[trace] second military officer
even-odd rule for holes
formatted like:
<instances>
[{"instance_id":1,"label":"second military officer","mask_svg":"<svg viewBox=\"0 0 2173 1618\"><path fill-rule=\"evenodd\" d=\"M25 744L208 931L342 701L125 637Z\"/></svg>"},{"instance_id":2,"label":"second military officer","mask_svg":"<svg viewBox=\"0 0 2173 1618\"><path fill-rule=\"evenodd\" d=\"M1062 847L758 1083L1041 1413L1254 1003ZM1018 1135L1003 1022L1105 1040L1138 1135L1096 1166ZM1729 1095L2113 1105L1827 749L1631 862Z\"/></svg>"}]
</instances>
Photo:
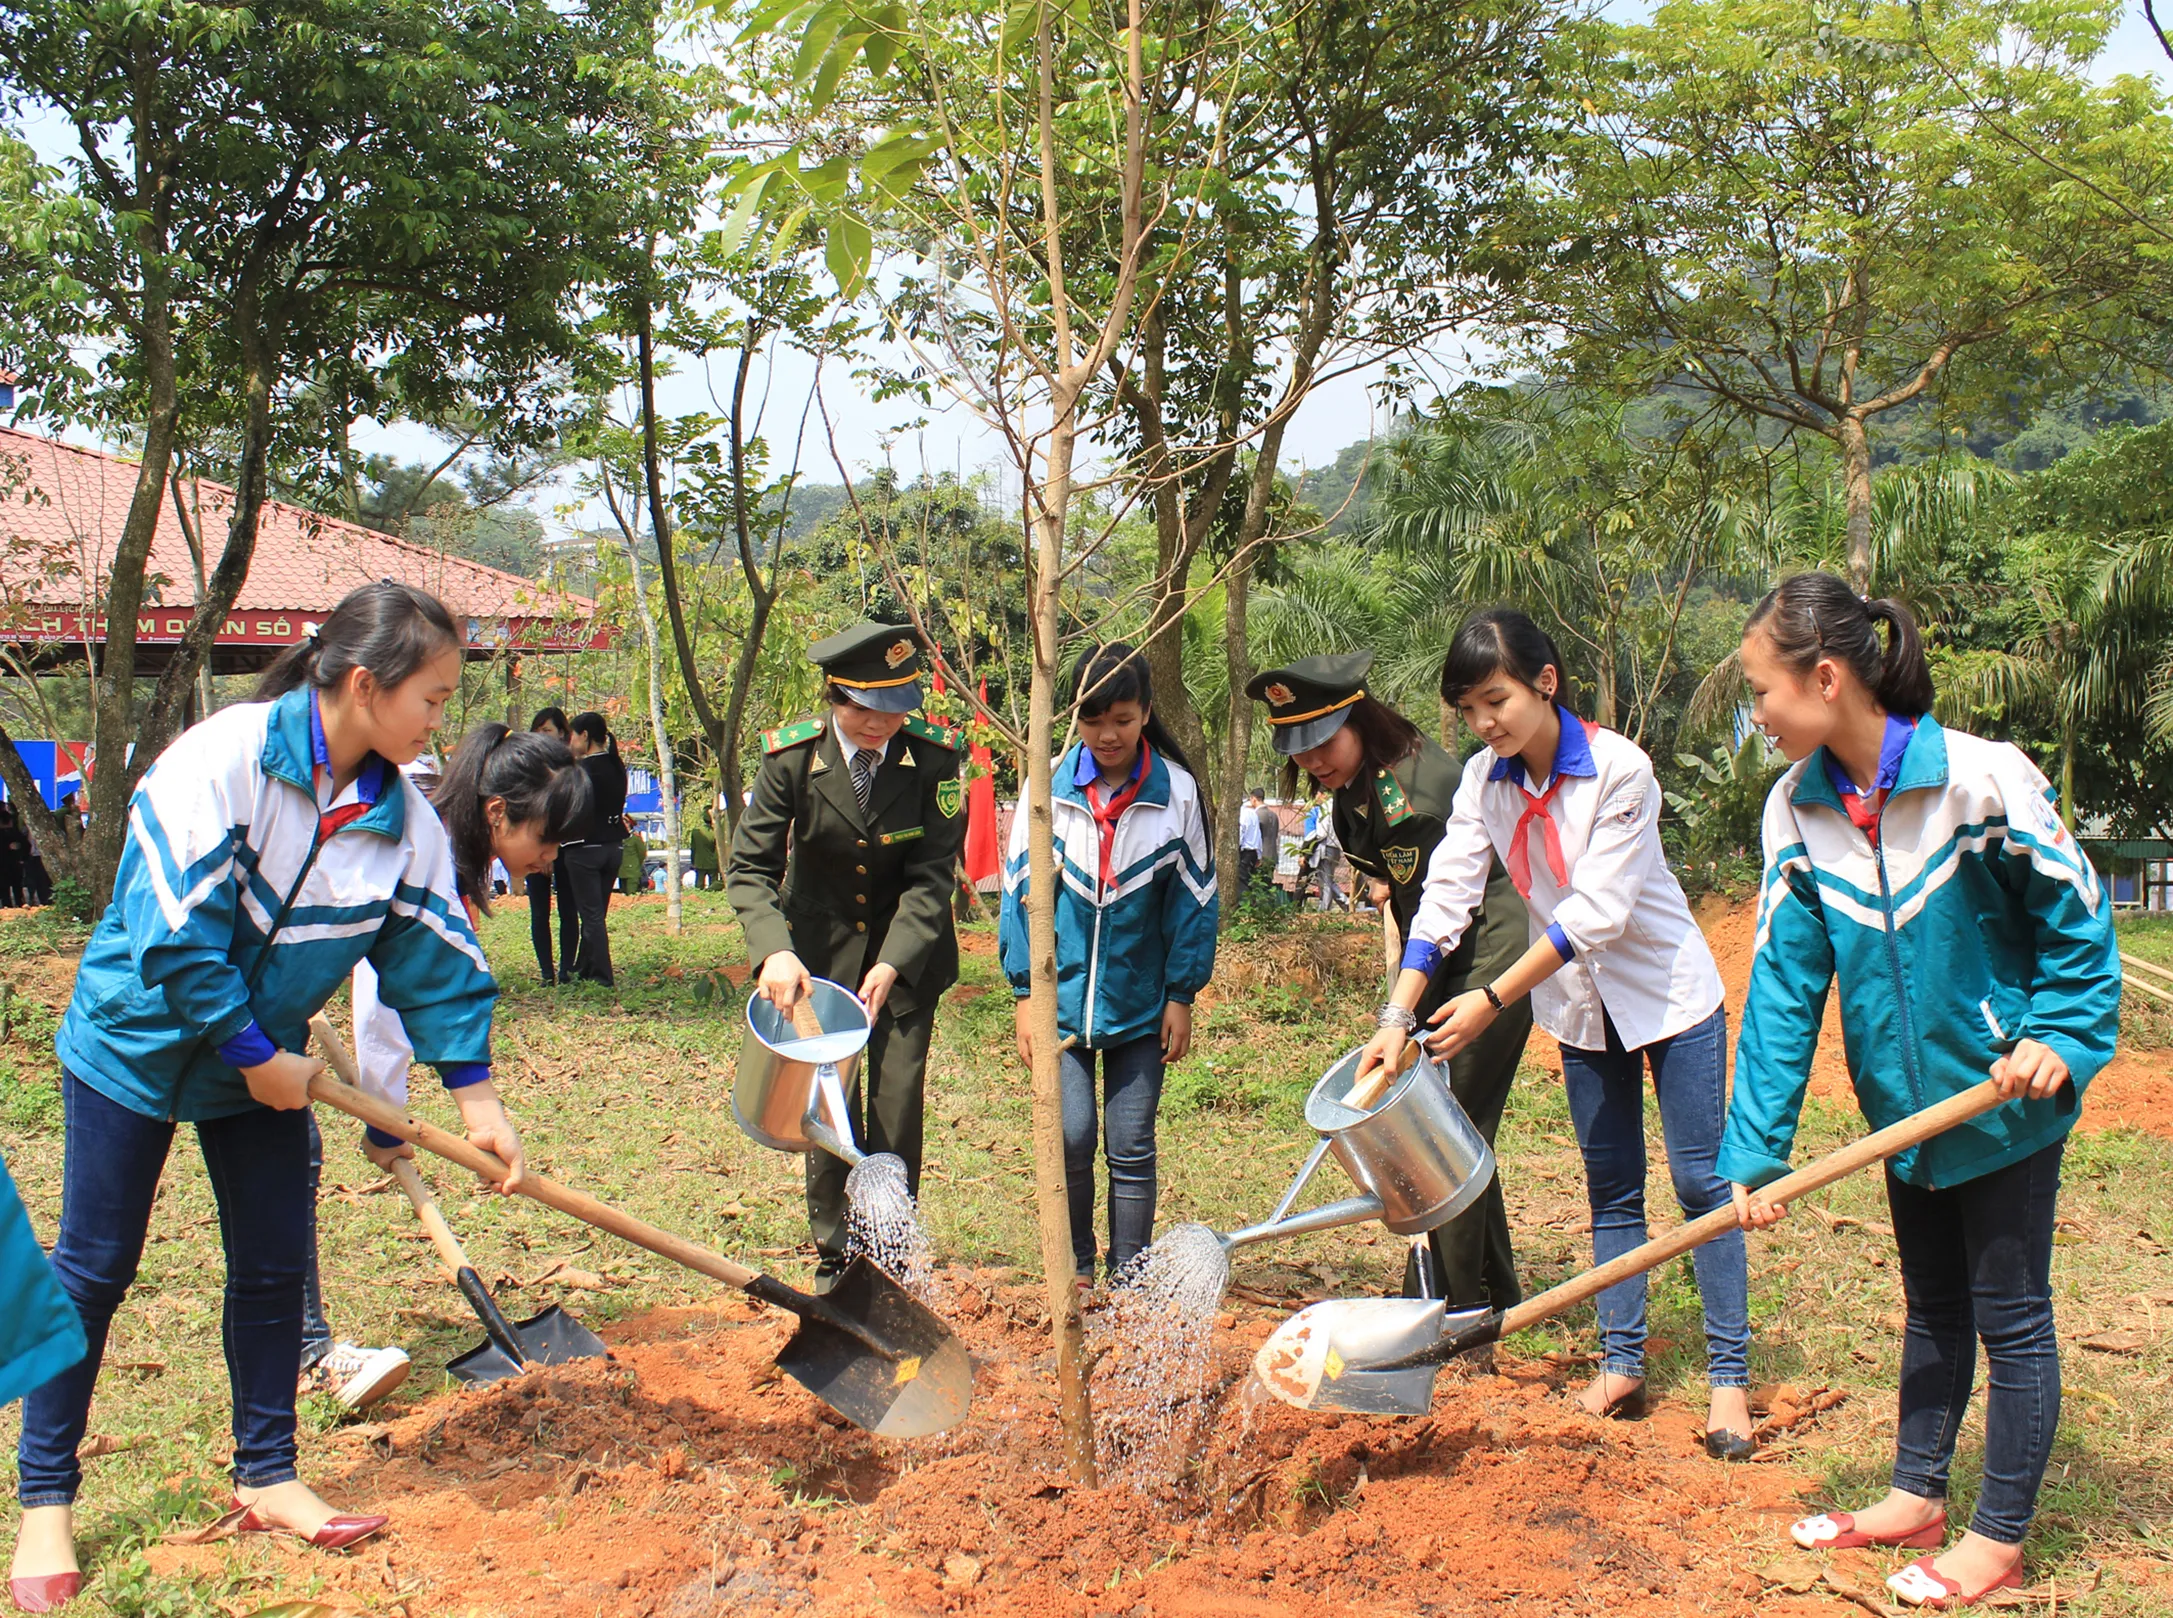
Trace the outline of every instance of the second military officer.
<instances>
[{"instance_id":1,"label":"second military officer","mask_svg":"<svg viewBox=\"0 0 2173 1618\"><path fill-rule=\"evenodd\" d=\"M1306 658L1255 677L1247 693L1267 705L1273 746L1333 796L1333 829L1352 868L1375 884L1405 938L1419 902L1431 854L1451 815L1461 770L1456 760L1403 715L1368 693L1365 682L1374 654L1364 651ZM1508 1308L1522 1300L1498 1171L1479 1202L1431 1236L1436 1285L1452 1306ZM1455 951L1442 960L1415 1015L1420 1024L1456 993L1491 981L1528 948L1526 908L1498 859L1487 882L1483 908ZM1451 1087L1460 1104L1491 1145L1532 1024L1528 1004L1519 1001L1451 1064ZM1407 1267L1406 1290L1416 1291L1415 1263Z\"/></svg>"},{"instance_id":2,"label":"second military officer","mask_svg":"<svg viewBox=\"0 0 2173 1618\"><path fill-rule=\"evenodd\" d=\"M921 1169L925 1069L938 997L958 980L958 949L950 905L964 829L964 796L951 734L921 717L922 641L913 629L863 622L810 646L808 657L824 671L829 714L764 734L764 759L731 846L725 882L758 975L758 992L788 1012L816 975L853 986L873 1017L872 1034L848 1103L860 1144L868 1153L889 1152L903 1158L916 1197ZM845 1264L846 1163L818 1150L807 1157L807 1199L822 1289Z\"/></svg>"}]
</instances>

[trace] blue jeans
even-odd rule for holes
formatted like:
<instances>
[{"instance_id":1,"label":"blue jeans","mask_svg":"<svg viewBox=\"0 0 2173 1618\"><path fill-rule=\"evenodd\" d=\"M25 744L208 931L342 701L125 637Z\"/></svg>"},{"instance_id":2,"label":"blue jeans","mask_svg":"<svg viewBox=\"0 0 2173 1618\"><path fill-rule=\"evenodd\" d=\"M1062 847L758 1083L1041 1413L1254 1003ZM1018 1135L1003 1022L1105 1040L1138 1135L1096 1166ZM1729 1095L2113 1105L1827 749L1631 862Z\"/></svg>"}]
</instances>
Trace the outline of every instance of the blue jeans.
<instances>
[{"instance_id":1,"label":"blue jeans","mask_svg":"<svg viewBox=\"0 0 2173 1618\"><path fill-rule=\"evenodd\" d=\"M1101 1127L1110 1183L1108 1273L1113 1274L1146 1247L1151 1239L1157 1199L1156 1119L1164 1071L1159 1030L1122 1046L1098 1050L1074 1047L1061 1053L1062 1107L1068 1203L1077 1275L1092 1278L1097 1246L1094 1233L1096 1116L1095 1058L1100 1057L1104 1094L1101 1109Z\"/></svg>"},{"instance_id":2,"label":"blue jeans","mask_svg":"<svg viewBox=\"0 0 2173 1618\"><path fill-rule=\"evenodd\" d=\"M1725 1109L1725 1008L1694 1027L1635 1051L1625 1050L1610 1017L1605 1050L1561 1047L1568 1101L1586 1169L1595 1261L1604 1264L1648 1240L1645 1204L1647 1166L1643 1116L1644 1070L1649 1065L1658 1102L1670 1174L1683 1215L1693 1219L1731 1202L1731 1188L1715 1171ZM1741 1230L1733 1230L1694 1250L1693 1262L1704 1313L1710 1386L1747 1389L1749 1332L1746 1248ZM1605 1372L1642 1378L1646 1332L1646 1280L1641 1274L1608 1288L1597 1299Z\"/></svg>"},{"instance_id":3,"label":"blue jeans","mask_svg":"<svg viewBox=\"0 0 2173 1618\"><path fill-rule=\"evenodd\" d=\"M335 1341L323 1306L317 1234L317 1205L322 1173L325 1144L313 1108L305 1109L307 1120L307 1189L310 1237L304 1283L301 1370L314 1366L329 1353Z\"/></svg>"},{"instance_id":4,"label":"blue jeans","mask_svg":"<svg viewBox=\"0 0 2173 1618\"><path fill-rule=\"evenodd\" d=\"M304 1279L311 1226L307 1201L307 1110L280 1111L255 1105L245 1112L194 1126L216 1198L227 1268L222 1334L233 1405L234 1473L237 1483L257 1489L296 1478L295 1412ZM24 1507L73 1503L81 1478L78 1453L111 1320L137 1273L158 1182L177 1126L122 1107L64 1069L63 1090L65 1125L63 1205L51 1266L81 1316L89 1347L83 1360L25 1397L19 1446L19 1499Z\"/></svg>"},{"instance_id":5,"label":"blue jeans","mask_svg":"<svg viewBox=\"0 0 2173 1618\"><path fill-rule=\"evenodd\" d=\"M1970 1526L1989 1540L2019 1545L2029 1528L2061 1411L2061 1376L2049 1278L2063 1140L2015 1163L1949 1189L1927 1190L1887 1174L1887 1193L1897 1241L1906 1305L1894 1487L1922 1498L1944 1500L1956 1439L1973 1390L1976 1339L1983 1337L1989 1366L1982 1485Z\"/></svg>"}]
</instances>

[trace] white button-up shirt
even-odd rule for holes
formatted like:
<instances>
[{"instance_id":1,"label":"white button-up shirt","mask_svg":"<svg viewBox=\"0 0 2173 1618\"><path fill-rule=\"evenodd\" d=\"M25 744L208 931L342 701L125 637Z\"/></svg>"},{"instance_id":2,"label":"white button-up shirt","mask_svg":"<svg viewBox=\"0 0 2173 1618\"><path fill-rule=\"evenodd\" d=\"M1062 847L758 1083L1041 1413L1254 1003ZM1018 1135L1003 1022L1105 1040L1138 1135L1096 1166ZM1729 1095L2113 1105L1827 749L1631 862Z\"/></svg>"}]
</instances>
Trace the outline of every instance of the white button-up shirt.
<instances>
[{"instance_id":1,"label":"white button-up shirt","mask_svg":"<svg viewBox=\"0 0 2173 1618\"><path fill-rule=\"evenodd\" d=\"M1534 1021L1566 1046L1603 1050L1610 1015L1624 1047L1634 1050L1697 1026L1724 1002L1721 978L1678 882L1666 865L1657 825L1661 795L1647 754L1628 739L1602 728L1586 733L1581 720L1561 709L1563 736L1554 771L1562 783L1548 807L1558 833L1568 881L1558 883L1548 860L1545 828L1534 818L1525 834L1530 872L1527 906L1532 939L1556 927L1575 954L1531 993ZM1422 899L1411 928L1412 942L1452 950L1481 902L1491 859L1498 851L1507 862L1516 828L1529 805L1521 763L1483 748L1467 761L1444 835L1431 856Z\"/></svg>"}]
</instances>

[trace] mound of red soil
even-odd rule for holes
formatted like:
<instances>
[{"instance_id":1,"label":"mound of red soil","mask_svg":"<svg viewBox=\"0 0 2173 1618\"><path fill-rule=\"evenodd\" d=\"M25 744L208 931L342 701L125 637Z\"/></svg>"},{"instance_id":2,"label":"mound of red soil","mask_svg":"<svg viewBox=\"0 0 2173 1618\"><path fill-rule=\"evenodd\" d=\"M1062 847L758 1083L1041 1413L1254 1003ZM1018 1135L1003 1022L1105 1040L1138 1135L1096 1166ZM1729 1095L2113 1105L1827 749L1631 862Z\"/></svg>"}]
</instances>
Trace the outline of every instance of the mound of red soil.
<instances>
[{"instance_id":1,"label":"mound of red soil","mask_svg":"<svg viewBox=\"0 0 2173 1618\"><path fill-rule=\"evenodd\" d=\"M731 1299L709 1309L654 1312L609 1329L614 1358L433 1399L391 1421L348 1430L352 1460L323 1486L345 1508L389 1511L394 1528L347 1559L304 1555L293 1570L380 1605L406 1597L411 1613L599 1614L694 1618L709 1614L1356 1615L1477 1613L1752 1614L1762 1585L1748 1567L1771 1556L1806 1480L1782 1465L1719 1466L1698 1450L1699 1409L1669 1405L1643 1424L1600 1423L1570 1409L1552 1390L1561 1373L1546 1364L1509 1364L1499 1377L1445 1371L1433 1415L1413 1421L1303 1414L1247 1391L1249 1357L1276 1317L1223 1317L1213 1420L1186 1477L1151 1499L1127 1488L1076 1489L1060 1470L1047 1341L1035 1292L985 1272L951 1277L958 1319L979 1363L974 1413L958 1430L917 1444L891 1444L845 1426L770 1366L790 1321ZM222 1549L163 1549L160 1563L212 1567Z\"/></svg>"}]
</instances>

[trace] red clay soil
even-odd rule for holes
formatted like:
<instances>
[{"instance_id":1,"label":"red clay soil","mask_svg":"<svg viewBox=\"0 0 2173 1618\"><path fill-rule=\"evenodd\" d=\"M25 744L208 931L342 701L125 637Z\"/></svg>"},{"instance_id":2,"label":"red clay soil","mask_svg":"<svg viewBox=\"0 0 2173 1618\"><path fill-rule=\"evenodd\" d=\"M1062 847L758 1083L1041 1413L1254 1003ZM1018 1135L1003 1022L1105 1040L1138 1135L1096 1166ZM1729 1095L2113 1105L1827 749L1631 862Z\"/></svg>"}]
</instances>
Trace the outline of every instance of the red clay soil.
<instances>
[{"instance_id":1,"label":"red clay soil","mask_svg":"<svg viewBox=\"0 0 2173 1618\"><path fill-rule=\"evenodd\" d=\"M978 1359L974 1414L952 1434L905 1445L847 1428L769 1364L790 1323L734 1298L707 1309L655 1311L608 1328L614 1359L435 1398L392 1420L343 1433L352 1460L318 1484L344 1508L388 1511L394 1528L347 1558L292 1552L292 1580L326 1579L320 1599L404 1603L411 1614L707 1616L711 1614L1272 1615L1276 1618L1525 1612L1647 1615L1847 1612L1828 1590L1789 1596L1786 1574L1763 1580L1810 1479L1782 1463L1724 1467L1698 1450L1699 1410L1667 1403L1643 1423L1601 1423L1569 1408L1555 1390L1570 1368L1505 1361L1502 1376L1444 1372L1433 1414L1413 1421L1301 1413L1246 1393L1250 1355L1279 1315L1223 1316L1215 1417L1189 1479L1157 1496L1070 1487L1059 1466L1045 1332L1035 1291L989 1272L953 1273L954 1317ZM212 1571L235 1546L163 1547L159 1565Z\"/></svg>"}]
</instances>

